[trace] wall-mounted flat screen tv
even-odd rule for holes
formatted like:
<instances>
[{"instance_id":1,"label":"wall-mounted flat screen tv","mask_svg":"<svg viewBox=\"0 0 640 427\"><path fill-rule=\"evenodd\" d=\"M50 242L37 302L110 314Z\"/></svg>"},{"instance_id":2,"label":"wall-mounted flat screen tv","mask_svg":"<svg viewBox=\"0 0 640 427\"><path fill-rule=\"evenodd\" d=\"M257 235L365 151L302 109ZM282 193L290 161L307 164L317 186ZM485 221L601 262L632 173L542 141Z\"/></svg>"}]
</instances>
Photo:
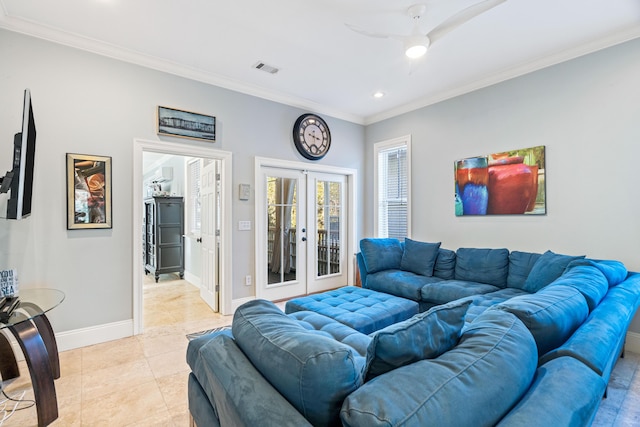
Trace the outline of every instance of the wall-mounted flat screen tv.
<instances>
[{"instance_id":1,"label":"wall-mounted flat screen tv","mask_svg":"<svg viewBox=\"0 0 640 427\"><path fill-rule=\"evenodd\" d=\"M9 197L7 201L7 219L21 219L31 214L34 170L36 139L36 130L33 113L30 90L26 89L24 93L24 97L22 121L22 131L15 134L14 138L13 157L12 169L0 180L0 193L5 193L9 192Z\"/></svg>"}]
</instances>

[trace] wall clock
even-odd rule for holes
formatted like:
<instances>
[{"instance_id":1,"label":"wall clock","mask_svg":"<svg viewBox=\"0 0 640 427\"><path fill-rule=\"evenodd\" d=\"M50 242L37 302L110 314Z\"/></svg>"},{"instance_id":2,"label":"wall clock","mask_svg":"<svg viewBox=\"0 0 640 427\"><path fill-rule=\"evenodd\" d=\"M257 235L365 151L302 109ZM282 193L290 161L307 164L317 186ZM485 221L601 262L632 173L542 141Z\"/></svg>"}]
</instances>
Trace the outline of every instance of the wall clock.
<instances>
[{"instance_id":1,"label":"wall clock","mask_svg":"<svg viewBox=\"0 0 640 427\"><path fill-rule=\"evenodd\" d=\"M320 117L314 114L302 114L296 121L293 128L293 138L295 146L302 156L310 160L318 160L324 157L327 153L331 144L331 136L329 128L325 121Z\"/></svg>"}]
</instances>

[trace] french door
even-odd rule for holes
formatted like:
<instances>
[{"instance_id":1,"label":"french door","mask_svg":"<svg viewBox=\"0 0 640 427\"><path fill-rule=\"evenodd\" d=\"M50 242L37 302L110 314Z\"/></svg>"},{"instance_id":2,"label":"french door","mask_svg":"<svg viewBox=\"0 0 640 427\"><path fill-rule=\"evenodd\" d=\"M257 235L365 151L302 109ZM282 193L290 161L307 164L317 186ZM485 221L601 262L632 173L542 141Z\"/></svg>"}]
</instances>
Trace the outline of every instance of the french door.
<instances>
[{"instance_id":1,"label":"french door","mask_svg":"<svg viewBox=\"0 0 640 427\"><path fill-rule=\"evenodd\" d=\"M262 236L256 242L264 249L258 252L256 291L257 297L272 300L279 300L335 288L347 285L347 275L346 238L347 234L346 179L345 175L301 171L297 170L263 167L261 173L263 192L259 229Z\"/></svg>"}]
</instances>

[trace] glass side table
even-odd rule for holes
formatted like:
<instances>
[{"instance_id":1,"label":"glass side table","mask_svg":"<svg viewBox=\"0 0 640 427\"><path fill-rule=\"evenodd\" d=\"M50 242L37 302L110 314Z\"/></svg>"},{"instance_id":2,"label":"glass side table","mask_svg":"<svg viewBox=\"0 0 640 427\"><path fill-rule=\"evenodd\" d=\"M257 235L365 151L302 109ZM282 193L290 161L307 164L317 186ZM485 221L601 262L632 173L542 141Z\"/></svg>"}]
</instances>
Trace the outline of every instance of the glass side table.
<instances>
[{"instance_id":1,"label":"glass side table","mask_svg":"<svg viewBox=\"0 0 640 427\"><path fill-rule=\"evenodd\" d=\"M60 378L60 367L57 346L54 333L46 313L61 304L65 297L61 290L42 288L38 289L21 289L18 297L20 302L18 306L6 322L0 323L0 359L0 373L3 382L16 378L20 375L16 359L11 344L4 332L8 330L14 335L22 350L29 370L35 397L38 421L38 426L46 426L58 418L58 410L54 379Z\"/></svg>"}]
</instances>

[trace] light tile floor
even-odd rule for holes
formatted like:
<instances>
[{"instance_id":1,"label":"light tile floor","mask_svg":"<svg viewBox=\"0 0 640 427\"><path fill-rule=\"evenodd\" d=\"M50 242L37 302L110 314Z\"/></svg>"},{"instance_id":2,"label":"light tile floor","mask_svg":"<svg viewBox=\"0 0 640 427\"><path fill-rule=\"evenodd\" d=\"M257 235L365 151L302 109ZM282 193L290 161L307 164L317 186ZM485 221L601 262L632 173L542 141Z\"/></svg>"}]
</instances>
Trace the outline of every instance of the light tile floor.
<instances>
[{"instance_id":1,"label":"light tile floor","mask_svg":"<svg viewBox=\"0 0 640 427\"><path fill-rule=\"evenodd\" d=\"M145 280L144 291L144 334L60 353L61 378L55 381L58 400L59 417L51 426L189 426L187 399L187 378L189 369L185 359L187 344L186 334L229 324L232 316L222 316L215 313L200 299L198 289L175 275L162 275L157 285L150 277ZM19 362L21 377L6 387L6 392L11 396L17 395L26 389L25 399L33 399L29 375L25 362ZM37 410L33 407L13 413L1 426L37 426Z\"/></svg>"},{"instance_id":2,"label":"light tile floor","mask_svg":"<svg viewBox=\"0 0 640 427\"><path fill-rule=\"evenodd\" d=\"M149 279L144 287L144 334L61 353L61 378L56 381L60 417L51 426L178 426L185 427L189 425L187 398L187 378L189 370L185 360L187 343L186 334L229 324L232 316L221 316L212 312L200 298L196 288L172 275L163 275L158 284ZM599 427L621 427L640 426L640 355L627 352L626 357L619 360L612 374L607 399L603 400L593 425ZM13 413L1 426L37 426L37 410L33 407ZM23 375L7 387L7 394L14 395L26 391L25 399L34 399L25 362L20 362L20 369Z\"/></svg>"}]
</instances>

